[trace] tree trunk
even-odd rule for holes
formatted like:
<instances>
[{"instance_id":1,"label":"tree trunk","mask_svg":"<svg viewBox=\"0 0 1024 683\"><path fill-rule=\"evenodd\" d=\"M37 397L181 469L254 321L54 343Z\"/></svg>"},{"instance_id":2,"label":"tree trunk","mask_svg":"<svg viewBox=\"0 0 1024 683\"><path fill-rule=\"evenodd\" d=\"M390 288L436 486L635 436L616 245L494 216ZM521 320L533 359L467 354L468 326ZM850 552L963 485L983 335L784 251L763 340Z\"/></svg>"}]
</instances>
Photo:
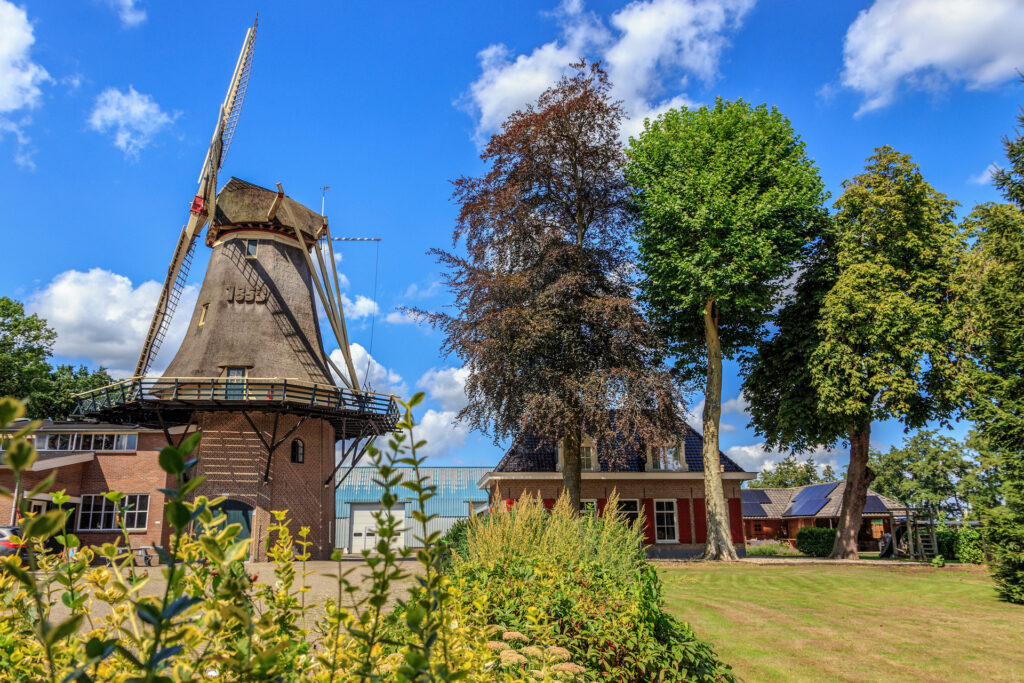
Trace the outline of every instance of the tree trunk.
<instances>
[{"instance_id":1,"label":"tree trunk","mask_svg":"<svg viewBox=\"0 0 1024 683\"><path fill-rule=\"evenodd\" d=\"M567 433L563 440L563 486L569 497L570 504L574 512L578 512L580 507L581 489L581 473L580 450L582 442L582 430L578 428Z\"/></svg>"},{"instance_id":2,"label":"tree trunk","mask_svg":"<svg viewBox=\"0 0 1024 683\"><path fill-rule=\"evenodd\" d=\"M830 559L859 559L857 539L862 524L863 512L869 487L875 477L875 473L868 466L868 458L871 425L870 421L850 429L850 462L848 467L845 492L840 512L839 527Z\"/></svg>"},{"instance_id":3,"label":"tree trunk","mask_svg":"<svg viewBox=\"0 0 1024 683\"><path fill-rule=\"evenodd\" d=\"M705 337L708 358L705 400L702 418L703 428L703 455L705 490L705 505L707 521L707 540L701 559L707 560L730 561L739 559L731 541L729 513L723 491L719 450L719 428L721 409L722 371L722 356L714 300L709 298L704 309Z\"/></svg>"}]
</instances>

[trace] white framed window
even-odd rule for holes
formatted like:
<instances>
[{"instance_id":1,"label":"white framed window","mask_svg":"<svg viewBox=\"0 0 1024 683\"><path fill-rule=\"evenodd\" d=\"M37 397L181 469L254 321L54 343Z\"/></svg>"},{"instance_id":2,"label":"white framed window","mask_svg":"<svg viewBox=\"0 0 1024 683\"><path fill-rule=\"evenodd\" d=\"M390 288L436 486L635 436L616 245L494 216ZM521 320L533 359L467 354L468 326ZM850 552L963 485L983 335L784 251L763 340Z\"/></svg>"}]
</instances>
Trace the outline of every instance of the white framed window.
<instances>
[{"instance_id":1,"label":"white framed window","mask_svg":"<svg viewBox=\"0 0 1024 683\"><path fill-rule=\"evenodd\" d=\"M259 240L255 239L249 239L245 241L245 258L257 258L258 254Z\"/></svg>"},{"instance_id":2,"label":"white framed window","mask_svg":"<svg viewBox=\"0 0 1024 683\"><path fill-rule=\"evenodd\" d=\"M596 445L593 439L584 434L580 450L580 468L582 472L595 471L599 471L600 467L597 456ZM564 460L565 444L564 439L559 442L557 452L557 471L563 471L564 467Z\"/></svg>"},{"instance_id":3,"label":"white framed window","mask_svg":"<svg viewBox=\"0 0 1024 683\"><path fill-rule=\"evenodd\" d=\"M640 511L640 501L635 499L620 499L618 505L619 512L622 516L629 524L634 524L639 517Z\"/></svg>"},{"instance_id":4,"label":"white framed window","mask_svg":"<svg viewBox=\"0 0 1024 683\"><path fill-rule=\"evenodd\" d=\"M654 500L654 509L655 537L656 543L677 543L678 539L676 506L676 500Z\"/></svg>"},{"instance_id":5,"label":"white framed window","mask_svg":"<svg viewBox=\"0 0 1024 683\"><path fill-rule=\"evenodd\" d=\"M78 512L78 531L114 531L119 529L116 518L117 504L109 500L103 495L83 495ZM128 494L122 501L122 506L128 509L124 512L124 523L127 530L145 530L148 525L149 494Z\"/></svg>"},{"instance_id":6,"label":"white framed window","mask_svg":"<svg viewBox=\"0 0 1024 683\"><path fill-rule=\"evenodd\" d=\"M66 433L64 434L44 434L35 436L35 447L41 451L71 451L75 450L88 451L137 451L137 434L87 433Z\"/></svg>"},{"instance_id":7,"label":"white framed window","mask_svg":"<svg viewBox=\"0 0 1024 683\"><path fill-rule=\"evenodd\" d=\"M597 499L581 499L579 510L581 514L588 514L593 517L597 516Z\"/></svg>"},{"instance_id":8,"label":"white framed window","mask_svg":"<svg viewBox=\"0 0 1024 683\"><path fill-rule=\"evenodd\" d=\"M663 446L653 446L648 448L648 469L654 471L687 471L686 461L684 455L684 450L681 446L671 445L665 445Z\"/></svg>"}]
</instances>

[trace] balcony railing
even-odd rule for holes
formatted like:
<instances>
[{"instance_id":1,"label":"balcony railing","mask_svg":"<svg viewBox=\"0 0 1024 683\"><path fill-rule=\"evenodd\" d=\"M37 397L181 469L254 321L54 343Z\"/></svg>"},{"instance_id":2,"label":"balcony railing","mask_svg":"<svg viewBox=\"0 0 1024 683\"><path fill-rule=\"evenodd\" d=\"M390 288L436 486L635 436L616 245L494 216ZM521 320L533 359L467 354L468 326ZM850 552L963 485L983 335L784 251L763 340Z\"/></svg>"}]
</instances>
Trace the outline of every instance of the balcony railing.
<instances>
[{"instance_id":1,"label":"balcony railing","mask_svg":"<svg viewBox=\"0 0 1024 683\"><path fill-rule=\"evenodd\" d=\"M348 411L373 414L398 419L398 408L392 396L303 381L274 378L260 378L132 377L101 388L75 395L76 403L75 414L84 415L132 403L157 402L203 405L246 405L253 408L259 403L336 411Z\"/></svg>"}]
</instances>

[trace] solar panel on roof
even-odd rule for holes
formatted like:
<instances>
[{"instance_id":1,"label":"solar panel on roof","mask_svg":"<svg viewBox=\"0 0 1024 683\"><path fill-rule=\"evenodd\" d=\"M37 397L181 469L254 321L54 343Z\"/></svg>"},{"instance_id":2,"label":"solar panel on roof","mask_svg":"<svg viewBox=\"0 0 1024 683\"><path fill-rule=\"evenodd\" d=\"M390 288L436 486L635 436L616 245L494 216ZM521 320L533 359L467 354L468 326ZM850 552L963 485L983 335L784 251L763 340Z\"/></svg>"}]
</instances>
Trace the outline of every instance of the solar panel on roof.
<instances>
[{"instance_id":1,"label":"solar panel on roof","mask_svg":"<svg viewBox=\"0 0 1024 683\"><path fill-rule=\"evenodd\" d=\"M800 501L807 499L813 499L826 498L838 484L836 481L831 483L819 484L808 486L799 492L793 499L794 503Z\"/></svg>"},{"instance_id":2,"label":"solar panel on roof","mask_svg":"<svg viewBox=\"0 0 1024 683\"><path fill-rule=\"evenodd\" d=\"M772 502L770 498L766 492L760 489L741 489L741 496L743 503L759 503L763 504Z\"/></svg>"},{"instance_id":3,"label":"solar panel on roof","mask_svg":"<svg viewBox=\"0 0 1024 683\"><path fill-rule=\"evenodd\" d=\"M742 502L742 517L767 517L767 514L760 503Z\"/></svg>"},{"instance_id":4,"label":"solar panel on roof","mask_svg":"<svg viewBox=\"0 0 1024 683\"><path fill-rule=\"evenodd\" d=\"M868 495L866 501L864 511L865 514L887 514L889 511L882 500L877 495Z\"/></svg>"},{"instance_id":5,"label":"solar panel on roof","mask_svg":"<svg viewBox=\"0 0 1024 683\"><path fill-rule=\"evenodd\" d=\"M824 506L828 502L828 498L809 498L799 501L795 500L791 507L783 516L796 516L800 517L816 515Z\"/></svg>"}]
</instances>

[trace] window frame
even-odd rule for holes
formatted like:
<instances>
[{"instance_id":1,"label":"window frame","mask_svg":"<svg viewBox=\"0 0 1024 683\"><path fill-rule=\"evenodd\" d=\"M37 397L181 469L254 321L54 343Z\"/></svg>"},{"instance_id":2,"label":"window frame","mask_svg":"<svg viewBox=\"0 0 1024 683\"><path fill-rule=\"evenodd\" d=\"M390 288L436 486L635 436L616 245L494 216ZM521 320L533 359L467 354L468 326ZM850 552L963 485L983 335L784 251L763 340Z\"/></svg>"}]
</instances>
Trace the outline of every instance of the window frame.
<instances>
[{"instance_id":1,"label":"window frame","mask_svg":"<svg viewBox=\"0 0 1024 683\"><path fill-rule=\"evenodd\" d=\"M584 433L580 446L581 448L580 468L581 472L601 472L595 440ZM557 451L556 471L564 471L564 446L565 438L558 440ZM583 467L582 448L589 448L591 453L591 468Z\"/></svg>"},{"instance_id":2,"label":"window frame","mask_svg":"<svg viewBox=\"0 0 1024 683\"><path fill-rule=\"evenodd\" d=\"M579 511L581 514L585 512L590 512L592 517L596 518L598 515L598 503L597 499L590 499L580 498L580 507ZM592 505L593 507L589 510L587 509L586 505Z\"/></svg>"},{"instance_id":3,"label":"window frame","mask_svg":"<svg viewBox=\"0 0 1024 683\"><path fill-rule=\"evenodd\" d=\"M639 518L642 511L641 499L621 499L618 501L619 505L618 512L629 524L633 524ZM631 512L624 511L622 508L622 504L627 502L636 504L636 510Z\"/></svg>"},{"instance_id":4,"label":"window frame","mask_svg":"<svg viewBox=\"0 0 1024 683\"><path fill-rule=\"evenodd\" d=\"M99 533L121 531L116 519L118 504L107 499L104 494L83 494L77 508L76 532L95 532ZM150 493L134 493L125 495L124 503L133 507L123 512L125 527L127 531L146 531L148 527L151 498ZM94 518L99 518L99 526L92 526ZM142 499L146 500L144 509L139 503ZM104 526L104 518L109 519L109 526ZM83 520L88 520L89 526L83 526ZM96 509L96 502L100 503L99 509ZM138 525L141 516L142 526ZM132 525L128 525L130 520L134 521ZM87 500L89 510L86 509Z\"/></svg>"},{"instance_id":5,"label":"window frame","mask_svg":"<svg viewBox=\"0 0 1024 683\"><path fill-rule=\"evenodd\" d=\"M244 248L243 252L246 259L258 259L260 240L256 239L248 238L244 240ZM250 246L255 244L255 248L250 252Z\"/></svg>"},{"instance_id":6,"label":"window frame","mask_svg":"<svg viewBox=\"0 0 1024 683\"><path fill-rule=\"evenodd\" d=\"M685 442L678 442L675 444L664 444L647 446L647 470L655 472L685 472L689 471L685 457ZM675 467L660 467L662 450L673 449L675 452Z\"/></svg>"},{"instance_id":7,"label":"window frame","mask_svg":"<svg viewBox=\"0 0 1024 683\"><path fill-rule=\"evenodd\" d=\"M301 438L296 438L292 440L290 448L290 461L294 464L304 464L304 443Z\"/></svg>"},{"instance_id":8,"label":"window frame","mask_svg":"<svg viewBox=\"0 0 1024 683\"><path fill-rule=\"evenodd\" d=\"M678 504L676 499L653 499L654 521L653 519L655 542L657 544L679 544L678 511ZM659 503L671 503L673 537L664 539L658 538L659 534L659 514L667 514L667 511L663 510L659 511L658 508Z\"/></svg>"}]
</instances>

